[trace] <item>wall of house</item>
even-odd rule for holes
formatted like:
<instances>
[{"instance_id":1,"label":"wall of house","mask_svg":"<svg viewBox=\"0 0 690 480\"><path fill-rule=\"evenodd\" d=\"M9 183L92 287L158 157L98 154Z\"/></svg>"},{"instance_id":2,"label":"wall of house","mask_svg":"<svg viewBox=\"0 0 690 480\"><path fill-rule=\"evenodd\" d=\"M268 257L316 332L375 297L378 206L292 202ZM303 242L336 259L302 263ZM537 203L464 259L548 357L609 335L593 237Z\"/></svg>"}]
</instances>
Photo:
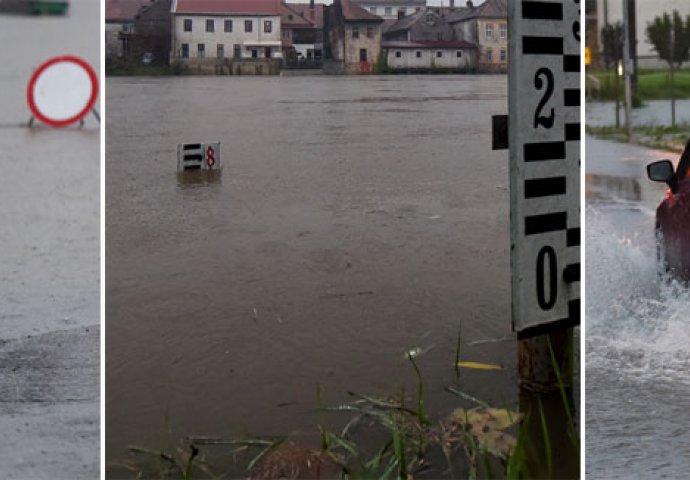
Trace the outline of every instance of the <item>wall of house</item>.
<instances>
[{"instance_id":1,"label":"wall of house","mask_svg":"<svg viewBox=\"0 0 690 480\"><path fill-rule=\"evenodd\" d=\"M482 71L493 72L506 72L508 67L507 58L508 58L507 19L481 19L477 21L478 51L479 58L477 68ZM486 25L489 24L493 26L493 37L489 39L486 35ZM501 39L501 25L505 25L506 32L505 36ZM505 50L505 58L501 61L501 50ZM488 58L488 51L491 51L491 59Z\"/></svg>"},{"instance_id":2,"label":"wall of house","mask_svg":"<svg viewBox=\"0 0 690 480\"><path fill-rule=\"evenodd\" d=\"M241 58L251 58L251 48L258 48L259 59L264 57L264 49L260 47L245 48L244 41L268 41L281 42L280 16L210 16L175 14L173 18L174 37L173 56L177 58L181 56L182 44L189 44L189 58L197 58L198 44L205 44L205 57L217 57L217 44L222 44L224 48L224 58L233 58L234 45L241 45ZM271 47L271 58L282 58L282 51L279 45ZM206 32L206 19L215 19L214 32ZM224 23L225 19L233 21L233 32L224 32ZM192 19L192 32L184 32L184 19ZM264 33L264 20L269 20L273 23L271 33ZM251 20L253 24L252 32L248 33L244 31L245 20Z\"/></svg>"},{"instance_id":3,"label":"wall of house","mask_svg":"<svg viewBox=\"0 0 690 480\"><path fill-rule=\"evenodd\" d=\"M121 22L109 22L105 24L105 54L106 58L122 58L126 55L123 49L123 44L120 38L120 32L131 32L133 28L133 24L129 22L125 23Z\"/></svg>"},{"instance_id":4,"label":"wall of house","mask_svg":"<svg viewBox=\"0 0 690 480\"><path fill-rule=\"evenodd\" d=\"M369 22L347 22L345 26L344 59L346 71L353 73L363 73L372 72L381 52L381 35L382 27L381 23ZM360 49L367 49L367 61L365 65L360 61ZM353 38L353 31L355 27L359 29L359 38ZM367 37L367 28L373 28L373 34L371 38Z\"/></svg>"},{"instance_id":5,"label":"wall of house","mask_svg":"<svg viewBox=\"0 0 690 480\"><path fill-rule=\"evenodd\" d=\"M386 57L388 67L393 70L440 70L459 69L470 70L473 65L473 53L471 50L459 49L442 49L434 48L412 49L411 48L399 49L392 48L385 51ZM460 58L457 57L458 50L462 52ZM439 51L443 55L439 58L437 54ZM400 51L400 57L395 56ZM418 51L421 56L417 57Z\"/></svg>"},{"instance_id":6,"label":"wall of house","mask_svg":"<svg viewBox=\"0 0 690 480\"><path fill-rule=\"evenodd\" d=\"M152 3L137 16L134 27L135 31L133 50L135 51L136 58L140 59L145 52L153 53L153 63L160 64L167 64L170 58L171 40L171 0L158 0Z\"/></svg>"},{"instance_id":7,"label":"wall of house","mask_svg":"<svg viewBox=\"0 0 690 480\"><path fill-rule=\"evenodd\" d=\"M184 61L185 68L184 73L198 75L279 75L281 70L281 65L282 61L279 59L243 59L237 60L225 58L226 59L208 58L191 58Z\"/></svg>"},{"instance_id":8,"label":"wall of house","mask_svg":"<svg viewBox=\"0 0 690 480\"><path fill-rule=\"evenodd\" d=\"M403 0L397 2L393 1L387 5L375 4L364 1L358 1L357 4L366 10L384 19L390 20L398 18L398 10L405 9L405 16L415 13L416 9L425 7L422 5L416 4L412 2L406 2ZM387 13L386 7L391 8L390 13Z\"/></svg>"}]
</instances>

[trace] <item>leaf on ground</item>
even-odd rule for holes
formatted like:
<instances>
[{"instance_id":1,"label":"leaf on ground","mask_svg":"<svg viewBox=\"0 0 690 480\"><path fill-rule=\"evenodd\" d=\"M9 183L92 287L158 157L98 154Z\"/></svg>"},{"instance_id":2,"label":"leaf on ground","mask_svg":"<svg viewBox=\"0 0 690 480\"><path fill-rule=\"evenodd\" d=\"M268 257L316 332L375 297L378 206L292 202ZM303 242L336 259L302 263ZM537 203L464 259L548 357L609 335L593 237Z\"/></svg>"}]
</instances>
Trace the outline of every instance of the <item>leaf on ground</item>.
<instances>
[{"instance_id":1,"label":"leaf on ground","mask_svg":"<svg viewBox=\"0 0 690 480\"><path fill-rule=\"evenodd\" d=\"M501 456L510 456L516 445L516 438L503 431L522 420L523 414L504 409L477 407L469 410L458 408L451 415L450 420L459 425L477 439L477 443L486 450Z\"/></svg>"},{"instance_id":2,"label":"leaf on ground","mask_svg":"<svg viewBox=\"0 0 690 480\"><path fill-rule=\"evenodd\" d=\"M518 412L514 412L507 409L476 407L469 410L461 408L456 409L451 415L451 420L456 423L464 427L468 427L472 430L479 426L479 430L483 430L487 427L492 430L503 430L512 426L521 421L524 415Z\"/></svg>"},{"instance_id":3,"label":"leaf on ground","mask_svg":"<svg viewBox=\"0 0 690 480\"><path fill-rule=\"evenodd\" d=\"M466 362L457 362L457 366L462 368L466 368L482 370L501 370L504 368L499 365L482 363L476 362Z\"/></svg>"}]
</instances>

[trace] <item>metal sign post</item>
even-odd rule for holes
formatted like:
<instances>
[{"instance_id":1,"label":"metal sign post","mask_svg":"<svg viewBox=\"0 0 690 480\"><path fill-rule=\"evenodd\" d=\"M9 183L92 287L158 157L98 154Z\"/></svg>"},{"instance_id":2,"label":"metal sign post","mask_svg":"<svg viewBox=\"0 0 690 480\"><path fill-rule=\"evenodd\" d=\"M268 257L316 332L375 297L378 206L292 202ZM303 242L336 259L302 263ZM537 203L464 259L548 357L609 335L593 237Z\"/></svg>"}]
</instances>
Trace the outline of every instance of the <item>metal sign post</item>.
<instances>
[{"instance_id":1,"label":"metal sign post","mask_svg":"<svg viewBox=\"0 0 690 480\"><path fill-rule=\"evenodd\" d=\"M564 405L558 394L560 386L572 387L572 326L580 323L580 118L581 96L580 0L561 0L539 1L509 0L509 98L508 133L510 156L512 307L513 328L518 334L518 370L521 385L520 408L535 418L527 427L530 436L541 439L540 411L545 416L553 440L566 440L570 405ZM557 472L536 472L547 463L542 452L532 452L527 455L532 477L568 478L579 474L579 456L573 445L560 445L561 457Z\"/></svg>"}]
</instances>

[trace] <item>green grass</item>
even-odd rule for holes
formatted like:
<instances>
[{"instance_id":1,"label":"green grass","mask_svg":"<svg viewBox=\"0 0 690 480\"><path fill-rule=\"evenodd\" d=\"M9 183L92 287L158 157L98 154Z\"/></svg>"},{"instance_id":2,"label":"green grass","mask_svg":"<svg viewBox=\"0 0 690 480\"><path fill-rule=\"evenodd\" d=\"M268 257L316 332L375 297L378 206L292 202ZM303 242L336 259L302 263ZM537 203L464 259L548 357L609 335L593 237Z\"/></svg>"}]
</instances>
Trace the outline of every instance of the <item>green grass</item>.
<instances>
[{"instance_id":1,"label":"green grass","mask_svg":"<svg viewBox=\"0 0 690 480\"><path fill-rule=\"evenodd\" d=\"M245 472L242 476L256 479L273 478L296 478L319 471L318 478L362 479L408 479L417 477L487 479L552 478L557 461L566 453L558 450L553 440L567 433L579 453L579 438L574 423L564 381L557 369L558 386L566 415L561 418L569 425L557 433L551 425L539 398L538 408L524 413L513 412L508 408L492 408L485 402L461 390L459 381L445 389L459 397L459 404L467 408L457 408L451 413L430 418L424 407L424 393L421 368L419 363L420 349L410 349L406 355L418 382L416 404L411 409L405 405L405 391L383 398L348 392L353 401L330 407L322 407L322 387L317 385L318 413L348 416L345 426L336 431L319 423L320 447L313 448L303 442L296 444L283 437L276 439L226 439L203 437L190 437L184 440L185 447L173 453L134 447L130 450L149 461L149 471L129 463L132 478L149 477L189 480L193 478L229 478L230 472L212 472L202 448L221 448L233 457L234 464ZM539 428L539 439L528 433L530 422ZM559 368L549 342L549 347L553 368ZM454 358L459 359L459 339ZM238 463L235 459L235 453L243 455ZM490 382L491 372L483 372L487 377ZM517 429L517 438L512 435Z\"/></svg>"},{"instance_id":2,"label":"green grass","mask_svg":"<svg viewBox=\"0 0 690 480\"><path fill-rule=\"evenodd\" d=\"M633 134L633 143L651 148L681 153L690 135L690 124L678 124L674 127L661 125L635 125L632 130ZM585 129L587 133L598 138L622 142L627 142L625 127L605 126L600 126L596 127L587 125Z\"/></svg>"},{"instance_id":3,"label":"green grass","mask_svg":"<svg viewBox=\"0 0 690 480\"><path fill-rule=\"evenodd\" d=\"M670 99L670 75L669 70L649 69L647 70L640 70L638 74L638 80L637 97L640 101ZM615 76L613 72L597 71L587 71L587 75L592 75L597 78L600 82L601 89L599 99L604 100L615 100ZM690 69L675 70L674 77L674 94L675 98L690 98ZM619 99L624 99L624 86L623 79L619 77L618 90Z\"/></svg>"}]
</instances>

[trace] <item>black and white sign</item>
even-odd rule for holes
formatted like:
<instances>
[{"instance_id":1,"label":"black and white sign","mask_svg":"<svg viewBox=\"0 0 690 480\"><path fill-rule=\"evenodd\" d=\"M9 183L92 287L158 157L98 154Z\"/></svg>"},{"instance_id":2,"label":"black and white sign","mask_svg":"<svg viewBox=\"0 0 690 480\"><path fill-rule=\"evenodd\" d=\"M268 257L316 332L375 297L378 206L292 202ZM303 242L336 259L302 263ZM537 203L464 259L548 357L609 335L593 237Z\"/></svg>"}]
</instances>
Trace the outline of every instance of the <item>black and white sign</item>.
<instances>
[{"instance_id":1,"label":"black and white sign","mask_svg":"<svg viewBox=\"0 0 690 480\"><path fill-rule=\"evenodd\" d=\"M221 170L220 142L211 142L209 143L201 143L179 144L177 148L177 152L178 164L177 168L178 172L194 170L204 170L208 171Z\"/></svg>"},{"instance_id":2,"label":"black and white sign","mask_svg":"<svg viewBox=\"0 0 690 480\"><path fill-rule=\"evenodd\" d=\"M573 325L580 323L580 67L580 0L534 1L509 1L509 128L511 207L512 318L514 331L525 334L558 324Z\"/></svg>"}]
</instances>

